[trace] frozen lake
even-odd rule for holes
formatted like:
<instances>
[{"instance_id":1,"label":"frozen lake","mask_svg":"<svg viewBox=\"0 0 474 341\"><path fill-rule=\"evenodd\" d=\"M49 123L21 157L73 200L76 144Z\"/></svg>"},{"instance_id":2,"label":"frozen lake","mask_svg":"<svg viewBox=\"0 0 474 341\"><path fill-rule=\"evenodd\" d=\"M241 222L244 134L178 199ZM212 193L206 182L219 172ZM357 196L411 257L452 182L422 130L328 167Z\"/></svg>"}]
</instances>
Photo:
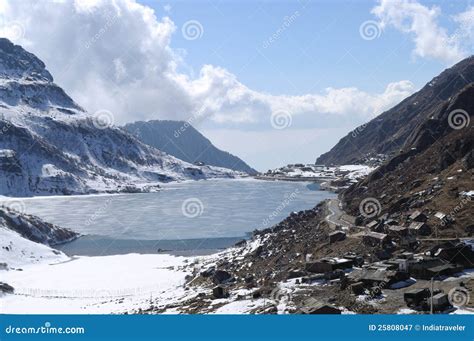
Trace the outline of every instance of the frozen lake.
<instances>
[{"instance_id":1,"label":"frozen lake","mask_svg":"<svg viewBox=\"0 0 474 341\"><path fill-rule=\"evenodd\" d=\"M245 179L241 180L212 180L169 184L163 185L163 190L157 193L33 198L24 199L27 213L36 215L49 222L72 229L85 235L76 241L59 247L68 254L87 255L100 255L136 252L145 253L168 252L190 254L208 253L209 251L227 247L248 236L253 230L266 228L276 224L292 212L312 208L323 199L335 197L332 193L320 191L318 184L299 182L278 182Z\"/></svg>"}]
</instances>

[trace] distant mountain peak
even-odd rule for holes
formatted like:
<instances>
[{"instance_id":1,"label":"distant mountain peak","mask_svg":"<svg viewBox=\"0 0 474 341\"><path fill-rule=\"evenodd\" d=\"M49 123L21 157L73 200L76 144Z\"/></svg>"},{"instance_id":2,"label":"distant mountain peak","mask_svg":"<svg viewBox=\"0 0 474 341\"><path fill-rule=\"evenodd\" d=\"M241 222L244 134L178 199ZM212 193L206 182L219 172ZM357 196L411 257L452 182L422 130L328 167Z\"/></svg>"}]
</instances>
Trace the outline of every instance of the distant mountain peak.
<instances>
[{"instance_id":1,"label":"distant mountain peak","mask_svg":"<svg viewBox=\"0 0 474 341\"><path fill-rule=\"evenodd\" d=\"M231 169L237 171L245 172L252 175L258 172L238 157L215 147L210 140L205 137L188 122L183 121L163 120L151 120L146 122L142 121L127 124L123 128L145 143L159 149L184 161L199 165L203 164Z\"/></svg>"}]
</instances>

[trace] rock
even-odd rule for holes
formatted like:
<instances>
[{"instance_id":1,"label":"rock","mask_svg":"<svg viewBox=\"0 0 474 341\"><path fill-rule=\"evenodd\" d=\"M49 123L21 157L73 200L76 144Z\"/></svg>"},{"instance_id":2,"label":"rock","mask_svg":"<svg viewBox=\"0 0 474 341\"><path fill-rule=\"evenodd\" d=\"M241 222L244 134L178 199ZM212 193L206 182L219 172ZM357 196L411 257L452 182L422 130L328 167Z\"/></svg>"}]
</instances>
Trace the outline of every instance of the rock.
<instances>
[{"instance_id":1,"label":"rock","mask_svg":"<svg viewBox=\"0 0 474 341\"><path fill-rule=\"evenodd\" d=\"M263 297L267 297L272 293L273 289L270 287L262 287L257 290L253 292L252 297L255 299Z\"/></svg>"},{"instance_id":2,"label":"rock","mask_svg":"<svg viewBox=\"0 0 474 341\"><path fill-rule=\"evenodd\" d=\"M247 241L244 239L241 240L234 244L236 247L241 247L246 245Z\"/></svg>"},{"instance_id":3,"label":"rock","mask_svg":"<svg viewBox=\"0 0 474 341\"><path fill-rule=\"evenodd\" d=\"M212 278L212 280L214 284L221 284L229 281L232 277L232 276L229 272L222 270L217 270L213 273Z\"/></svg>"},{"instance_id":4,"label":"rock","mask_svg":"<svg viewBox=\"0 0 474 341\"><path fill-rule=\"evenodd\" d=\"M253 283L254 279L254 276L250 274L248 275L246 275L244 279L244 280L246 284L250 284Z\"/></svg>"},{"instance_id":5,"label":"rock","mask_svg":"<svg viewBox=\"0 0 474 341\"><path fill-rule=\"evenodd\" d=\"M334 243L335 242L344 240L346 237L346 233L342 231L335 231L329 234L329 239L330 243Z\"/></svg>"},{"instance_id":6,"label":"rock","mask_svg":"<svg viewBox=\"0 0 474 341\"><path fill-rule=\"evenodd\" d=\"M356 295L360 295L364 293L365 289L364 288L364 284L361 282L357 282L350 285L351 292Z\"/></svg>"},{"instance_id":7,"label":"rock","mask_svg":"<svg viewBox=\"0 0 474 341\"><path fill-rule=\"evenodd\" d=\"M8 284L3 282L0 282L0 292L5 293L7 293L12 294L14 292L14 288Z\"/></svg>"},{"instance_id":8,"label":"rock","mask_svg":"<svg viewBox=\"0 0 474 341\"><path fill-rule=\"evenodd\" d=\"M302 277L306 275L306 272L301 270L291 270L288 272L287 279L290 279Z\"/></svg>"},{"instance_id":9,"label":"rock","mask_svg":"<svg viewBox=\"0 0 474 341\"><path fill-rule=\"evenodd\" d=\"M212 289L213 297L218 299L222 298L226 298L229 297L229 294L225 288L221 286L217 286Z\"/></svg>"},{"instance_id":10,"label":"rock","mask_svg":"<svg viewBox=\"0 0 474 341\"><path fill-rule=\"evenodd\" d=\"M211 267L201 272L200 275L205 278L211 277L215 272L215 267Z\"/></svg>"}]
</instances>

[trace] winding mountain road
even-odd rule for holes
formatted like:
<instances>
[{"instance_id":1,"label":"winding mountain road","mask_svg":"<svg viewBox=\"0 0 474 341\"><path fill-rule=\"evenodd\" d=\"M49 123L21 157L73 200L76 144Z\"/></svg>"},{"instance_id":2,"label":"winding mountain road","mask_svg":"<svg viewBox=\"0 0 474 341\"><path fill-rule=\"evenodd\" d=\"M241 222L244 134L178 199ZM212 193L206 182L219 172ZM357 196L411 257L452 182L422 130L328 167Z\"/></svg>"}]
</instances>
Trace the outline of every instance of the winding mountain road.
<instances>
[{"instance_id":1,"label":"winding mountain road","mask_svg":"<svg viewBox=\"0 0 474 341\"><path fill-rule=\"evenodd\" d=\"M332 228L336 228L336 226L346 227L349 228L354 226L355 225L351 223L344 219L345 218L343 217L348 215L342 210L341 209L339 205L341 200L337 199L330 199L327 204L327 208L330 213L325 217L325 220L329 223Z\"/></svg>"}]
</instances>

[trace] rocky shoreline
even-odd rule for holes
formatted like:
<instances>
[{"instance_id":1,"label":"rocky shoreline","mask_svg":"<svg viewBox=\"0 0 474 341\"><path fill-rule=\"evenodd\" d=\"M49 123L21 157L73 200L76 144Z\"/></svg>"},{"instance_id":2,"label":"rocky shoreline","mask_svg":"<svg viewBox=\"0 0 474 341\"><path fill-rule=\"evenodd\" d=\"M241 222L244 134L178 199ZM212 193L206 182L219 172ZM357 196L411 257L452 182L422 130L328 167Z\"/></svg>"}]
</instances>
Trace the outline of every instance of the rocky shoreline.
<instances>
[{"instance_id":1,"label":"rocky shoreline","mask_svg":"<svg viewBox=\"0 0 474 341\"><path fill-rule=\"evenodd\" d=\"M306 314L349 313L389 313L426 313L426 306L408 306L405 298L412 291L422 291L430 287L429 279L414 270L401 271L395 261L406 257L408 263L417 264L429 258L429 250L433 249L432 244L426 243L411 252L395 245L387 246L366 243L364 237L353 228L342 237L334 239L334 227L328 218L335 214L328 208L329 201L324 201L312 209L292 214L274 227L255 232L251 240L239 242L235 247L211 257L198 258L185 268L191 272L184 287L189 294L183 302L160 306L150 302L150 307L143 307L130 313L162 313L171 310L180 313L213 313L230 304L244 304L247 313L263 314L286 313ZM438 276L433 283L437 294L446 298L446 302L439 306L439 310L445 312L474 312L474 304L468 300L458 307L452 300L453 293L470 295L474 287L474 273L471 267L461 268L455 273ZM474 261L472 249L464 248L463 254Z\"/></svg>"}]
</instances>

